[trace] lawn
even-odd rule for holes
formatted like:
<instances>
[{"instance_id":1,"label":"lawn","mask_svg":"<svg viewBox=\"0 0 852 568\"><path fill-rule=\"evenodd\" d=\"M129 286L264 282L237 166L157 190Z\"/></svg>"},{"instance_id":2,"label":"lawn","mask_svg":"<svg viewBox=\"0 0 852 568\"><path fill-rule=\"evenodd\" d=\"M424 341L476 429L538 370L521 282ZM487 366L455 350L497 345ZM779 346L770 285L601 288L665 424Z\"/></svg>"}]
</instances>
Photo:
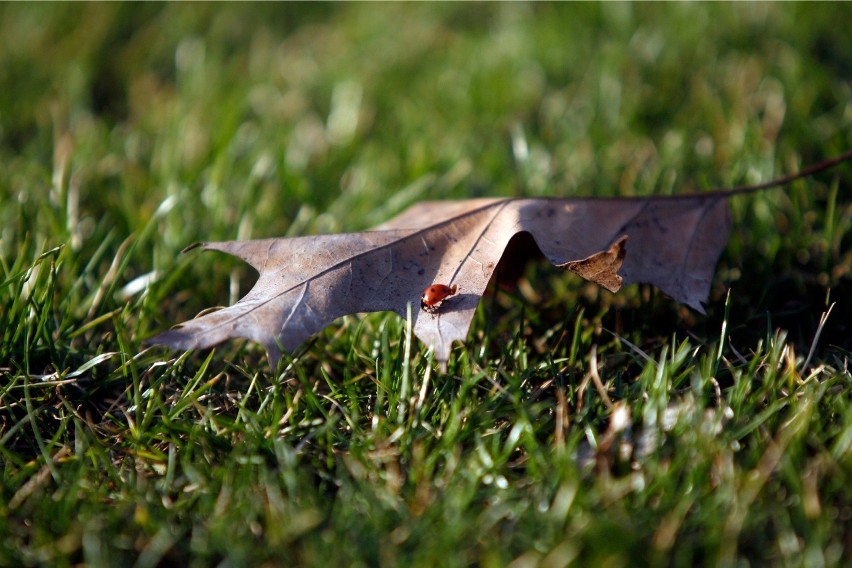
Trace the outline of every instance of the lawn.
<instances>
[{"instance_id":1,"label":"lawn","mask_svg":"<svg viewBox=\"0 0 852 568\"><path fill-rule=\"evenodd\" d=\"M212 306L233 304L256 277L248 266L223 254L179 251L195 242L367 230L421 200L508 196L651 196L699 191L770 180L852 148L852 6L844 4L126 4L0 4L0 566L242 565L373 566L842 566L852 552L852 166L847 164L788 186L732 199L733 234L718 266L705 317L641 284L614 295L543 263L530 264L516 289L500 289L483 301L466 342L455 346L445 374L399 316L385 313L343 317L270 370L261 346L237 340L206 351L174 352L143 341Z\"/></svg>"}]
</instances>

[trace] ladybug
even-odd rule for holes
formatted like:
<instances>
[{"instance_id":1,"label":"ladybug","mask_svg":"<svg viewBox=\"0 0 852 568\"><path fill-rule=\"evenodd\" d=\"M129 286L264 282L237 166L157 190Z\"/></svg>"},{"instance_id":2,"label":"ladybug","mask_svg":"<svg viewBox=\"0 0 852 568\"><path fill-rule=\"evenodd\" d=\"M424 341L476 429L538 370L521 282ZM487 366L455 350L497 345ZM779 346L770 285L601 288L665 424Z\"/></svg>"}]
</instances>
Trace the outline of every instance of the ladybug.
<instances>
[{"instance_id":1,"label":"ladybug","mask_svg":"<svg viewBox=\"0 0 852 568\"><path fill-rule=\"evenodd\" d=\"M435 313L441 306L444 300L451 296L456 294L457 290L457 285L448 286L441 284L433 284L424 289L421 299L421 309L429 313Z\"/></svg>"}]
</instances>

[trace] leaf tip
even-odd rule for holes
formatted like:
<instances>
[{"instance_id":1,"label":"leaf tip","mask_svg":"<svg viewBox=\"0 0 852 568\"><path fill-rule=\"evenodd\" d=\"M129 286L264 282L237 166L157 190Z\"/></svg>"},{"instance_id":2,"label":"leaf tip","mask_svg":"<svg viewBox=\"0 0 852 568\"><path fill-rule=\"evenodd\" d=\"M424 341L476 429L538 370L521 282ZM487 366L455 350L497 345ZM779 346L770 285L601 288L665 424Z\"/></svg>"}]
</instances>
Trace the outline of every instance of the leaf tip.
<instances>
[{"instance_id":1,"label":"leaf tip","mask_svg":"<svg viewBox=\"0 0 852 568\"><path fill-rule=\"evenodd\" d=\"M705 307L704 302L698 301L689 301L685 304L700 314L706 317L707 313Z\"/></svg>"},{"instance_id":2,"label":"leaf tip","mask_svg":"<svg viewBox=\"0 0 852 568\"><path fill-rule=\"evenodd\" d=\"M183 329L183 325L180 324L168 330L155 335L142 341L143 345L161 345L175 349L191 349L195 347L194 342L189 334Z\"/></svg>"},{"instance_id":3,"label":"leaf tip","mask_svg":"<svg viewBox=\"0 0 852 568\"><path fill-rule=\"evenodd\" d=\"M594 282L614 293L619 291L624 280L618 273L626 255L626 249L627 235L622 235L605 251L598 252L582 260L568 262L558 266L564 269L574 272L586 279Z\"/></svg>"}]
</instances>

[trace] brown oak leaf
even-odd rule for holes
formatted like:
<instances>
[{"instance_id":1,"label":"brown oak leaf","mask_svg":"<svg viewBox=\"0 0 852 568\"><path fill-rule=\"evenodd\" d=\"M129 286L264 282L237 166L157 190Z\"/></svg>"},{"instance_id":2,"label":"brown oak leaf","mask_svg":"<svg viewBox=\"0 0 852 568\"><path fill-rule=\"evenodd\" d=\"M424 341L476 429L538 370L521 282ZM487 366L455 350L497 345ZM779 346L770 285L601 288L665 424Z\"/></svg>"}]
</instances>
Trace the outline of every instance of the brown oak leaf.
<instances>
[{"instance_id":1,"label":"brown oak leaf","mask_svg":"<svg viewBox=\"0 0 852 568\"><path fill-rule=\"evenodd\" d=\"M201 244L203 249L221 251L242 258L260 273L254 288L234 305L185 322L148 341L180 349L203 349L233 338L247 338L265 345L273 369L283 350L291 351L340 316L361 312L392 311L405 318L410 303L415 335L433 349L437 361L446 363L453 342L465 340L476 308L511 238L527 233L547 259L555 265L574 272L615 292L624 284L650 283L679 302L703 313L717 261L731 232L727 201L731 195L783 184L852 158L852 151L779 180L730 190L666 197L597 199L583 198L478 199L419 203L374 230L354 233ZM425 288L435 283L457 286L457 293L445 300L433 314L420 309L420 298ZM512 247L516 255L537 252L531 244L527 251Z\"/></svg>"}]
</instances>

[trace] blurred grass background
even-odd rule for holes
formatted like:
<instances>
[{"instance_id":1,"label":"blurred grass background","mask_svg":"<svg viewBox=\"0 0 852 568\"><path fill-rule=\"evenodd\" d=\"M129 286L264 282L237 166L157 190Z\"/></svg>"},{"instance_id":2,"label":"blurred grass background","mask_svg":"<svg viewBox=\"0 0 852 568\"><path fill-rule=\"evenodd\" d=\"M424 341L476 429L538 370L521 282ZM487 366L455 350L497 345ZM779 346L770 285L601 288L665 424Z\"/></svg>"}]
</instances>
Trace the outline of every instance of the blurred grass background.
<instances>
[{"instance_id":1,"label":"blurred grass background","mask_svg":"<svg viewBox=\"0 0 852 568\"><path fill-rule=\"evenodd\" d=\"M843 4L120 4L0 4L0 457L0 564L292 564L401 565L738 564L840 565L850 550L852 416L848 364L851 345L849 165L778 190L733 199L734 234L721 262L706 319L641 286L612 297L542 265L529 268L527 287L485 303L446 377L435 375L419 344L407 344L402 321L384 314L345 318L321 334L275 376L256 346L233 343L209 353L177 354L142 347L141 340L212 305L234 302L252 283L249 269L220 255L178 255L191 242L365 230L420 200L485 196L604 196L670 194L767 180L852 148L852 10ZM602 367L604 393L631 411L630 429L616 433L611 424L615 406L590 385L594 361ZM821 315L836 301L816 343Z\"/></svg>"}]
</instances>

